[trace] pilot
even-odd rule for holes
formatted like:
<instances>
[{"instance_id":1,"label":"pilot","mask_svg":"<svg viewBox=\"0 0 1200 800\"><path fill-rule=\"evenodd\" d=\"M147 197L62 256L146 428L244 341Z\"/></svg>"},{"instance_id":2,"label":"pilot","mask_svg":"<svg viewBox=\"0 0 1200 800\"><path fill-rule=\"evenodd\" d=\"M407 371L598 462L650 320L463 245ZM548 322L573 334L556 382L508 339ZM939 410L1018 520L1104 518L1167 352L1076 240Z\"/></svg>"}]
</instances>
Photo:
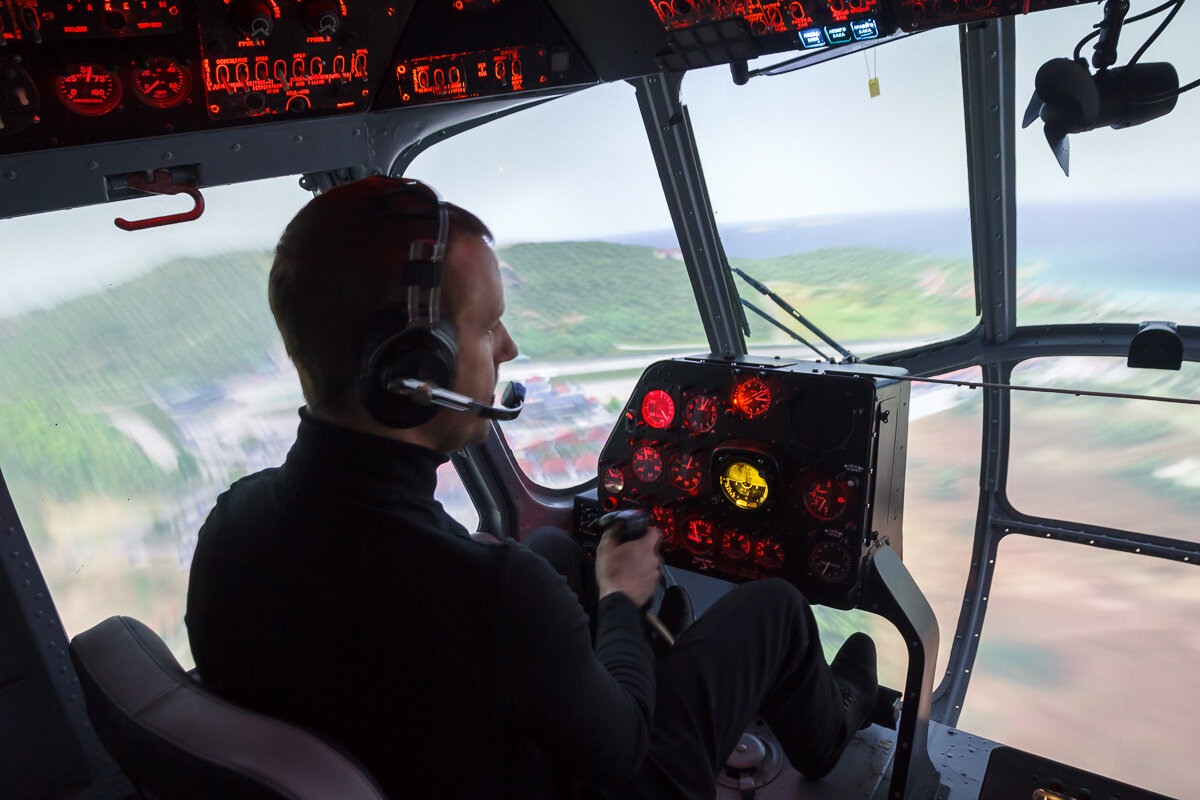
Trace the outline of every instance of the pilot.
<instances>
[{"instance_id":1,"label":"pilot","mask_svg":"<svg viewBox=\"0 0 1200 800\"><path fill-rule=\"evenodd\" d=\"M271 308L306 395L296 440L283 465L240 479L221 495L201 530L191 570L186 619L197 670L207 686L240 704L314 730L361 761L390 797L514 798L588 796L663 798L713 797L716 776L751 720L766 719L795 767L814 780L828 773L869 714L876 692L875 650L869 637L855 633L827 666L812 612L798 589L778 579L750 582L726 594L656 660L643 631L642 607L651 599L660 573L656 530L627 544L606 533L591 568L574 542L576 566L563 562L561 540L548 536L559 569L525 544L478 542L435 501L436 470L452 452L488 436L489 421L461 411L400 407L429 418L397 428L389 394L363 380L381 341L402 343L393 360L440 348L426 328L410 339L405 300L415 272L439 263L436 240L445 242L437 339L452 328L456 342L451 389L485 407L492 402L499 365L518 354L504 323L503 289L489 231L480 220L414 181L372 177L320 194L295 216L278 244L268 286Z\"/></svg>"}]
</instances>

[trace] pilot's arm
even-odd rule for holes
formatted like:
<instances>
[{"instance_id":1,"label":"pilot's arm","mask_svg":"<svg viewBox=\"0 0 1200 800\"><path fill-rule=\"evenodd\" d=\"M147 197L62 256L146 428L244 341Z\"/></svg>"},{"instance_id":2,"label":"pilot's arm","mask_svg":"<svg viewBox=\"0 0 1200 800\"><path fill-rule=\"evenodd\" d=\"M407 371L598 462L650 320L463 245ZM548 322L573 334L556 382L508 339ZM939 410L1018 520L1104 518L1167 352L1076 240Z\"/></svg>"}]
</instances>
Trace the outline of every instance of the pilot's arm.
<instances>
[{"instance_id":1,"label":"pilot's arm","mask_svg":"<svg viewBox=\"0 0 1200 800\"><path fill-rule=\"evenodd\" d=\"M547 562L524 548L513 548L506 581L505 608L498 609L498 677L510 691L500 698L499 719L529 739L570 775L598 788L624 782L636 772L646 753L655 695L653 654L643 634L640 604L650 597L657 574L657 559L651 540L618 545L606 537L598 554L597 573L601 596L597 611L595 648L591 644L587 618L565 581Z\"/></svg>"}]
</instances>

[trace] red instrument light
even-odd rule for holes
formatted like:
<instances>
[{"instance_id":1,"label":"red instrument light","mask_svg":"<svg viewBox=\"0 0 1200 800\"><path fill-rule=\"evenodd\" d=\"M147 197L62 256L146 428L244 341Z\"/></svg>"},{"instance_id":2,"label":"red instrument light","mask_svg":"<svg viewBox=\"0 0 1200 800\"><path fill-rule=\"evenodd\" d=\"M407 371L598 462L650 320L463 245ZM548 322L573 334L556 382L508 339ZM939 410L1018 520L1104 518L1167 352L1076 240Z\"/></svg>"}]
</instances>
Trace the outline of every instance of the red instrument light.
<instances>
[{"instance_id":1,"label":"red instrument light","mask_svg":"<svg viewBox=\"0 0 1200 800\"><path fill-rule=\"evenodd\" d=\"M646 423L653 428L660 429L668 427L673 421L675 414L675 402L665 390L655 389L646 394L641 406L641 414Z\"/></svg>"},{"instance_id":2,"label":"red instrument light","mask_svg":"<svg viewBox=\"0 0 1200 800\"><path fill-rule=\"evenodd\" d=\"M602 485L605 491L611 494L618 494L624 489L625 483L625 477L624 472L618 465L610 465L602 472Z\"/></svg>"},{"instance_id":3,"label":"red instrument light","mask_svg":"<svg viewBox=\"0 0 1200 800\"><path fill-rule=\"evenodd\" d=\"M91 117L104 115L116 108L120 103L122 96L121 84L116 75L103 65L91 63L70 66L65 72L56 78L55 85L58 98L67 109L76 114Z\"/></svg>"},{"instance_id":4,"label":"red instrument light","mask_svg":"<svg viewBox=\"0 0 1200 800\"><path fill-rule=\"evenodd\" d=\"M706 520L698 518L692 518L685 521L684 534L684 546L694 554L701 555L711 552L714 545L712 524Z\"/></svg>"},{"instance_id":5,"label":"red instrument light","mask_svg":"<svg viewBox=\"0 0 1200 800\"><path fill-rule=\"evenodd\" d=\"M684 411L684 424L694 433L699 434L708 433L714 429L717 419L717 404L714 398L704 395L697 395L692 397L687 401Z\"/></svg>"},{"instance_id":6,"label":"red instrument light","mask_svg":"<svg viewBox=\"0 0 1200 800\"><path fill-rule=\"evenodd\" d=\"M631 457L631 466L635 477L644 483L652 483L658 480L662 473L663 468L662 457L658 449L652 445L642 444L635 449Z\"/></svg>"},{"instance_id":7,"label":"red instrument light","mask_svg":"<svg viewBox=\"0 0 1200 800\"><path fill-rule=\"evenodd\" d=\"M696 492L700 487L702 476L702 466L700 457L685 452L676 457L672 462L670 471L672 483L678 488L690 494Z\"/></svg>"},{"instance_id":8,"label":"red instrument light","mask_svg":"<svg viewBox=\"0 0 1200 800\"><path fill-rule=\"evenodd\" d=\"M769 539L765 539L756 543L755 548L755 560L759 565L769 569L774 569L778 567L783 563L784 557L784 547L779 543Z\"/></svg>"},{"instance_id":9,"label":"red instrument light","mask_svg":"<svg viewBox=\"0 0 1200 800\"><path fill-rule=\"evenodd\" d=\"M804 499L805 507L814 516L824 521L832 520L840 516L847 506L847 493L846 488L841 482L830 479L818 479L809 482L805 490Z\"/></svg>"},{"instance_id":10,"label":"red instrument light","mask_svg":"<svg viewBox=\"0 0 1200 800\"><path fill-rule=\"evenodd\" d=\"M672 547L676 544L674 516L671 511L661 506L654 506L650 509L650 513L654 526L659 528L661 532L660 541L664 548L668 548Z\"/></svg>"},{"instance_id":11,"label":"red instrument light","mask_svg":"<svg viewBox=\"0 0 1200 800\"><path fill-rule=\"evenodd\" d=\"M743 560L752 554L754 550L754 543L745 536L736 532L730 531L725 534L722 541L722 553L728 558L739 561Z\"/></svg>"},{"instance_id":12,"label":"red instrument light","mask_svg":"<svg viewBox=\"0 0 1200 800\"><path fill-rule=\"evenodd\" d=\"M155 57L147 60L144 65L134 70L131 79L135 95L144 103L152 108L167 109L183 103L188 97L191 86L191 77L187 67L173 59L165 57Z\"/></svg>"},{"instance_id":13,"label":"red instrument light","mask_svg":"<svg viewBox=\"0 0 1200 800\"><path fill-rule=\"evenodd\" d=\"M731 406L742 417L748 419L758 418L767 412L771 406L772 396L770 389L762 378L752 377L737 385L734 389L731 398Z\"/></svg>"}]
</instances>

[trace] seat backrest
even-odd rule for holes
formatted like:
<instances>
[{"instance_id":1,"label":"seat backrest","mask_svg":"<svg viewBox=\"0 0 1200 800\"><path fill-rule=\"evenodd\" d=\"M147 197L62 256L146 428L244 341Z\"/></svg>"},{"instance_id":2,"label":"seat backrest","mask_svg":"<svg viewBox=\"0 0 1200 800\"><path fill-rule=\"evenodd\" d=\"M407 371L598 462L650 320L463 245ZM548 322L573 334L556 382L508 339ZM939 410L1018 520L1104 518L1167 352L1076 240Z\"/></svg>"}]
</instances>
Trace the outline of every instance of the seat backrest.
<instances>
[{"instance_id":1,"label":"seat backrest","mask_svg":"<svg viewBox=\"0 0 1200 800\"><path fill-rule=\"evenodd\" d=\"M254 800L386 800L375 781L347 755L313 734L283 722L243 709L206 690L183 670L163 641L143 623L128 617L115 616L76 636L70 645L92 725L116 762L145 793L158 798L246 798Z\"/></svg>"}]
</instances>

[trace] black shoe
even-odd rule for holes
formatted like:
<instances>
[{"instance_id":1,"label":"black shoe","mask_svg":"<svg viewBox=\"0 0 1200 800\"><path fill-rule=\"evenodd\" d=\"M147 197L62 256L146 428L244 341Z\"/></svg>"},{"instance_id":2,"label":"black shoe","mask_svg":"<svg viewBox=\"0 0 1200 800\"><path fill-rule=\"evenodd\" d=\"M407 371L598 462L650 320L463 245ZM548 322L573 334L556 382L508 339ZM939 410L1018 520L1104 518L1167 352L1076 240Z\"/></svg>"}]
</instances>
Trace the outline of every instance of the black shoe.
<instances>
[{"instance_id":1,"label":"black shoe","mask_svg":"<svg viewBox=\"0 0 1200 800\"><path fill-rule=\"evenodd\" d=\"M695 620L694 611L689 595L683 586L675 584L666 588L658 613L659 618L669 630L674 638L678 639L687 628L691 626Z\"/></svg>"},{"instance_id":2,"label":"black shoe","mask_svg":"<svg viewBox=\"0 0 1200 800\"><path fill-rule=\"evenodd\" d=\"M694 612L690 597L681 585L673 585L666 588L657 615L658 620L667 628L673 640L677 640L694 622ZM669 650L673 642L669 642L652 626L647 625L647 631L656 659Z\"/></svg>"},{"instance_id":3,"label":"black shoe","mask_svg":"<svg viewBox=\"0 0 1200 800\"><path fill-rule=\"evenodd\" d=\"M825 776L833 769L856 732L869 726L878 688L876 650L873 642L866 633L856 632L847 639L833 659L830 669L842 702L843 725L840 736L828 756L818 765L805 771L806 778L817 779Z\"/></svg>"}]
</instances>

